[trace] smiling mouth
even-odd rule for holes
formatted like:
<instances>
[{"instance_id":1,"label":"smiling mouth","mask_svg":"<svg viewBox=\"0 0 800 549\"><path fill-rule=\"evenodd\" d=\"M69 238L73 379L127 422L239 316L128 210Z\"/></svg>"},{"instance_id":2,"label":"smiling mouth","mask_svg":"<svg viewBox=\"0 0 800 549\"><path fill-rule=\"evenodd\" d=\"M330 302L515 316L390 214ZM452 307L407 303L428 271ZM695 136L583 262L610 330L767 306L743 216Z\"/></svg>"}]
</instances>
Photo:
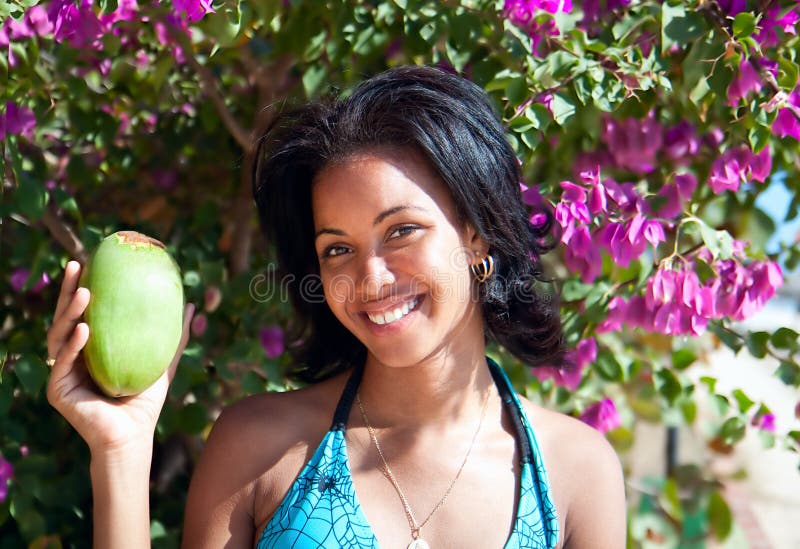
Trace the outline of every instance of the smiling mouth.
<instances>
[{"instance_id":1,"label":"smiling mouth","mask_svg":"<svg viewBox=\"0 0 800 549\"><path fill-rule=\"evenodd\" d=\"M416 309L421 299L420 296L416 296L415 298L408 302L402 304L391 310L381 313L371 313L367 312L366 315L373 323L380 325L389 324L398 321Z\"/></svg>"}]
</instances>

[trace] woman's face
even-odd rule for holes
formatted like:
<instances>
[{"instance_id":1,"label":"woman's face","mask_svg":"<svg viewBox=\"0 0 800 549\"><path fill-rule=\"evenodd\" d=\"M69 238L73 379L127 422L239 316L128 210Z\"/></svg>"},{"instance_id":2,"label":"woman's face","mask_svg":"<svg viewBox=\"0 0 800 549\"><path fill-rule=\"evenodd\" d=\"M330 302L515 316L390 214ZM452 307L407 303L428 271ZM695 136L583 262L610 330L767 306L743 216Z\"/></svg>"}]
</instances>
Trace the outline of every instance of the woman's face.
<instances>
[{"instance_id":1,"label":"woman's face","mask_svg":"<svg viewBox=\"0 0 800 549\"><path fill-rule=\"evenodd\" d=\"M464 345L483 345L483 324L468 266L485 255L487 248L471 227L459 224L454 203L445 185L419 155L405 151L380 149L356 153L343 162L327 166L317 177L312 188L312 205L316 238L315 244L326 301L337 319L360 340L374 357L385 365L398 366L415 364L442 352L457 351Z\"/></svg>"}]
</instances>

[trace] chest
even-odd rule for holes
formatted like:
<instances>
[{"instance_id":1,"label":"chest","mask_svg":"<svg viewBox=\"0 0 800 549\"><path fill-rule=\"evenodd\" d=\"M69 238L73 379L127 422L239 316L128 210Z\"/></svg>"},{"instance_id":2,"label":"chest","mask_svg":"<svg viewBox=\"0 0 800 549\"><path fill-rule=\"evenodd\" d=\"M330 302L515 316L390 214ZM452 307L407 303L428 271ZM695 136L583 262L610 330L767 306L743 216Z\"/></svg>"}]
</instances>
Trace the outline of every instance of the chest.
<instances>
[{"instance_id":1,"label":"chest","mask_svg":"<svg viewBox=\"0 0 800 549\"><path fill-rule=\"evenodd\" d=\"M382 473L380 460L374 448L357 439L345 444L332 439L323 444L287 491L279 508L265 512L263 506L255 505L260 547L279 547L292 540L284 539L288 532L300 531L315 536L317 545L327 547L320 540L326 539L332 542L331 546L407 548L412 540L410 514L414 524L421 526L420 536L431 547L485 548L490 547L521 547L547 547L542 537L534 532L542 528L542 520L531 510L538 511L530 493L531 467L521 470L514 438L501 433L475 446L461 469L463 454L457 451L443 453L441 449L426 456L409 450L407 455L399 454L389 462L393 468L394 484Z\"/></svg>"}]
</instances>

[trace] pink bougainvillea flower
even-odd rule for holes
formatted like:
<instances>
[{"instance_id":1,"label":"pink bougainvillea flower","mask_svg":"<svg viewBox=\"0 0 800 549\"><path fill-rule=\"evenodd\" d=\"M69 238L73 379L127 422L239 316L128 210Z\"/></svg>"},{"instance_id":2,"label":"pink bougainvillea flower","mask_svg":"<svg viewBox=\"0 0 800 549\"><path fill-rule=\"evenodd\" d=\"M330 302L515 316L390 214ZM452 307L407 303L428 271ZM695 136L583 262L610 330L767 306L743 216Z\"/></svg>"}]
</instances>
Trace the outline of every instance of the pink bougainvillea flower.
<instances>
[{"instance_id":1,"label":"pink bougainvillea flower","mask_svg":"<svg viewBox=\"0 0 800 549\"><path fill-rule=\"evenodd\" d=\"M790 136L799 141L800 141L800 123L791 108L783 107L779 109L775 119L771 127L772 133L782 138Z\"/></svg>"},{"instance_id":2,"label":"pink bougainvillea flower","mask_svg":"<svg viewBox=\"0 0 800 549\"><path fill-rule=\"evenodd\" d=\"M750 172L750 176L753 180L764 183L771 173L772 169L772 161L771 152L769 146L765 146L760 153L752 155L749 162Z\"/></svg>"},{"instance_id":3,"label":"pink bougainvillea flower","mask_svg":"<svg viewBox=\"0 0 800 549\"><path fill-rule=\"evenodd\" d=\"M763 16L759 24L757 32L753 34L753 38L764 48L775 46L779 44L780 40L777 30L780 29L784 34L791 35L796 35L796 25L800 18L793 7L782 16L779 17L781 9L780 5L773 4L763 12Z\"/></svg>"},{"instance_id":4,"label":"pink bougainvillea flower","mask_svg":"<svg viewBox=\"0 0 800 549\"><path fill-rule=\"evenodd\" d=\"M173 0L173 5L177 14L184 17L190 22L196 22L203 18L208 13L213 13L214 11L211 0Z\"/></svg>"},{"instance_id":5,"label":"pink bougainvillea flower","mask_svg":"<svg viewBox=\"0 0 800 549\"><path fill-rule=\"evenodd\" d=\"M729 85L727 94L729 104L732 106L738 104L741 99L746 98L750 92L758 92L762 89L763 85L762 81L757 69L749 59L743 59L740 65L739 70Z\"/></svg>"},{"instance_id":6,"label":"pink bougainvillea flower","mask_svg":"<svg viewBox=\"0 0 800 549\"><path fill-rule=\"evenodd\" d=\"M524 203L530 206L538 206L543 203L543 199L537 185L533 185L529 187L524 184L525 183L520 182L520 187Z\"/></svg>"},{"instance_id":7,"label":"pink bougainvillea flower","mask_svg":"<svg viewBox=\"0 0 800 549\"><path fill-rule=\"evenodd\" d=\"M193 336L197 337L201 337L207 330L208 322L206 315L203 313L197 313L193 318L191 324L191 332Z\"/></svg>"},{"instance_id":8,"label":"pink bougainvillea flower","mask_svg":"<svg viewBox=\"0 0 800 549\"><path fill-rule=\"evenodd\" d=\"M760 410L753 418L751 422L752 425L762 430L774 433L776 429L775 424L775 418L774 414L770 413L764 413Z\"/></svg>"},{"instance_id":9,"label":"pink bougainvillea flower","mask_svg":"<svg viewBox=\"0 0 800 549\"><path fill-rule=\"evenodd\" d=\"M209 313L213 313L219 306L222 300L222 294L220 289L216 286L209 286L204 293L204 307L205 311Z\"/></svg>"},{"instance_id":10,"label":"pink bougainvillea flower","mask_svg":"<svg viewBox=\"0 0 800 549\"><path fill-rule=\"evenodd\" d=\"M566 244L564 251L564 261L566 266L570 271L581 274L581 278L585 283L589 283L595 280L602 272L602 257L599 246L594 243L587 226L581 226L576 228L570 239Z\"/></svg>"},{"instance_id":11,"label":"pink bougainvillea flower","mask_svg":"<svg viewBox=\"0 0 800 549\"><path fill-rule=\"evenodd\" d=\"M284 339L283 332L277 325L260 329L259 334L260 341L265 353L268 358L275 358L281 355L284 351Z\"/></svg>"},{"instance_id":12,"label":"pink bougainvillea flower","mask_svg":"<svg viewBox=\"0 0 800 549\"><path fill-rule=\"evenodd\" d=\"M8 486L9 482L13 476L13 467L10 462L4 459L2 455L0 455L0 504L6 499L8 492Z\"/></svg>"},{"instance_id":13,"label":"pink bougainvillea flower","mask_svg":"<svg viewBox=\"0 0 800 549\"><path fill-rule=\"evenodd\" d=\"M770 150L767 146L759 154L753 154L749 147L743 146L728 149L712 163L708 183L714 193L719 194L727 190L737 191L741 183L749 178L763 183L771 172L772 163Z\"/></svg>"},{"instance_id":14,"label":"pink bougainvillea flower","mask_svg":"<svg viewBox=\"0 0 800 549\"><path fill-rule=\"evenodd\" d=\"M20 107L10 101L6 103L6 111L4 115L0 113L0 139L5 138L6 135L22 135L28 139L32 138L36 123L35 116L32 110L25 107Z\"/></svg>"},{"instance_id":15,"label":"pink bougainvillea flower","mask_svg":"<svg viewBox=\"0 0 800 549\"><path fill-rule=\"evenodd\" d=\"M613 401L609 397L599 402L593 404L586 408L580 416L581 420L603 433L605 433L620 426L621 421Z\"/></svg>"},{"instance_id":16,"label":"pink bougainvillea flower","mask_svg":"<svg viewBox=\"0 0 800 549\"><path fill-rule=\"evenodd\" d=\"M571 365L569 367L557 368L548 366L533 368L532 372L535 377L541 381L549 379L553 379L554 383L560 386L566 387L574 391L578 388L582 379L582 373L585 367L595 360L597 355L597 345L594 338L587 338L579 342L575 349L568 352L567 358Z\"/></svg>"},{"instance_id":17,"label":"pink bougainvillea flower","mask_svg":"<svg viewBox=\"0 0 800 549\"><path fill-rule=\"evenodd\" d=\"M681 174L676 174L673 179L662 186L653 201L654 213L663 218L673 218L679 215L683 211L685 203L689 200L697 185L697 180L694 174L690 173L685 173Z\"/></svg>"},{"instance_id":18,"label":"pink bougainvillea flower","mask_svg":"<svg viewBox=\"0 0 800 549\"><path fill-rule=\"evenodd\" d=\"M9 285L11 286L12 290L18 293L21 292L27 281L30 275L30 270L26 268L20 267L13 271L9 277ZM47 273L43 273L37 281L28 291L32 293L38 293L51 282Z\"/></svg>"},{"instance_id":19,"label":"pink bougainvillea flower","mask_svg":"<svg viewBox=\"0 0 800 549\"><path fill-rule=\"evenodd\" d=\"M55 0L49 5L48 16L53 26L53 38L58 42L68 41L73 48L92 48L97 49L101 47L99 39L103 36L104 29L102 23L94 11L91 0L82 0L78 6L70 0Z\"/></svg>"},{"instance_id":20,"label":"pink bougainvillea flower","mask_svg":"<svg viewBox=\"0 0 800 549\"><path fill-rule=\"evenodd\" d=\"M623 120L617 120L609 116L605 118L602 128L602 139L606 144L617 166L640 174L649 173L654 169L657 154L663 144L663 129L661 125L655 118L654 112L650 112L646 117L640 119L636 118L630 118Z\"/></svg>"},{"instance_id":21,"label":"pink bougainvillea flower","mask_svg":"<svg viewBox=\"0 0 800 549\"><path fill-rule=\"evenodd\" d=\"M667 157L679 164L684 165L689 163L697 152L700 144L700 139L697 135L695 128L688 121L683 121L678 124L666 130L664 134L664 146L663 150Z\"/></svg>"}]
</instances>

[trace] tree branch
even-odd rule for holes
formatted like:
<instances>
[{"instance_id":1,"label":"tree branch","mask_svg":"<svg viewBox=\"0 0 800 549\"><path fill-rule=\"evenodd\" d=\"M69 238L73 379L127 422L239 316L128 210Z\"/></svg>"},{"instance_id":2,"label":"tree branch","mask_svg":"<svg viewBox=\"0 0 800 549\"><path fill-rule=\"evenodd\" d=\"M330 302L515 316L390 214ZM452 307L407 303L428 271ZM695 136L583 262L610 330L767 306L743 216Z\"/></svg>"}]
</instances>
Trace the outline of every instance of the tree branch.
<instances>
[{"instance_id":1,"label":"tree branch","mask_svg":"<svg viewBox=\"0 0 800 549\"><path fill-rule=\"evenodd\" d=\"M80 263L85 265L88 259L88 254L84 245L70 226L53 211L50 206L47 206L41 219L42 223L48 230L55 240L69 253L70 257L77 259Z\"/></svg>"},{"instance_id":2,"label":"tree branch","mask_svg":"<svg viewBox=\"0 0 800 549\"><path fill-rule=\"evenodd\" d=\"M194 55L193 49L187 35L169 23L165 23L171 35L177 42L181 48L184 56L190 66L199 76L202 89L211 101L226 128L238 144L246 151L250 146L250 132L240 125L228 108L223 97L217 87L217 82L210 70L205 66L199 63Z\"/></svg>"}]
</instances>

